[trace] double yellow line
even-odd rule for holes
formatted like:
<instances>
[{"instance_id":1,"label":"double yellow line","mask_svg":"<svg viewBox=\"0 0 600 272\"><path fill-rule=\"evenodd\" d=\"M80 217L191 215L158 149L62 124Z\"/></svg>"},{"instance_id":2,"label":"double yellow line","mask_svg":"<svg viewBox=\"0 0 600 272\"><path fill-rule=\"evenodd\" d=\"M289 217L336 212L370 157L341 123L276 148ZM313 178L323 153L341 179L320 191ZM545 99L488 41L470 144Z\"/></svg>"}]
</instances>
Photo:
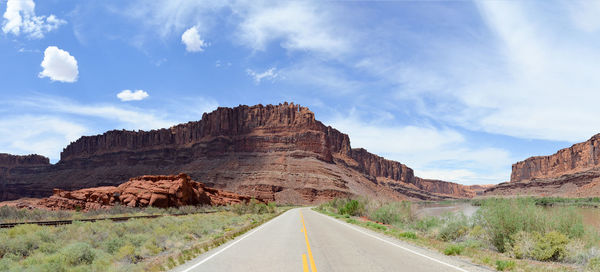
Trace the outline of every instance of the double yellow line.
<instances>
[{"instance_id":1,"label":"double yellow line","mask_svg":"<svg viewBox=\"0 0 600 272\"><path fill-rule=\"evenodd\" d=\"M312 272L317 272L317 271L312 253L310 246L306 229L302 213L303 212L299 211L303 227L302 231L304 234L307 247L308 257L310 261L310 267ZM302 254L303 271L305 272L309 272L306 254Z\"/></svg>"}]
</instances>

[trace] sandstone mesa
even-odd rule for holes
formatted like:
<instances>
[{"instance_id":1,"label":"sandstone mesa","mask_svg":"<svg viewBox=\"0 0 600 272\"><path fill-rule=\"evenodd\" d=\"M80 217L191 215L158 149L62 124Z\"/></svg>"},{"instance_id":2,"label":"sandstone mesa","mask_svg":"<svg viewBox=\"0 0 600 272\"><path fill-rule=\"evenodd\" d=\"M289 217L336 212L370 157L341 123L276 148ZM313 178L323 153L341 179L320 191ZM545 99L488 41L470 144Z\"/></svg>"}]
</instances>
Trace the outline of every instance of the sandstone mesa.
<instances>
[{"instance_id":1,"label":"sandstone mesa","mask_svg":"<svg viewBox=\"0 0 600 272\"><path fill-rule=\"evenodd\" d=\"M103 186L117 186L131 177L146 175L171 175L175 173L188 173L193 180L201 181L208 186L270 201L285 203L306 204L319 202L337 197L362 196L394 200L405 199L420 199L435 200L473 197L476 193L470 187L445 181L423 179L415 176L413 170L405 165L373 154L362 148L351 148L349 136L316 120L313 111L290 102L277 105L240 106L232 108L221 107L210 113L205 113L201 120L177 125L170 128L147 131L112 130L100 135L82 137L64 148L59 163L50 164L47 158L38 155L20 156L0 154L0 201L29 197L49 197L55 188L70 190Z\"/></svg>"}]
</instances>

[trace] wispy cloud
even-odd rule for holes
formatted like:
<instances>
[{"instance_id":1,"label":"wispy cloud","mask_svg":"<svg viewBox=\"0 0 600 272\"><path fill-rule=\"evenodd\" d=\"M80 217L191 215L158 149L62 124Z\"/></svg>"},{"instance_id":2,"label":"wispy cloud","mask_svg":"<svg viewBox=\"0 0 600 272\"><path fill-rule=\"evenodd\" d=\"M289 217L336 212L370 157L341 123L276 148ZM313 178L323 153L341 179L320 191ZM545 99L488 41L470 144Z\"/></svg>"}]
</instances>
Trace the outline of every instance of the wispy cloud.
<instances>
[{"instance_id":1,"label":"wispy cloud","mask_svg":"<svg viewBox=\"0 0 600 272\"><path fill-rule=\"evenodd\" d=\"M53 161L57 161L60 156L60 151L68 144L83 135L90 132L89 128L75 121L70 121L60 116L48 115L4 115L0 120L0 152L25 155L28 154L39 154L49 157ZM18 135L14 134L18 131Z\"/></svg>"},{"instance_id":2,"label":"wispy cloud","mask_svg":"<svg viewBox=\"0 0 600 272\"><path fill-rule=\"evenodd\" d=\"M247 74L253 78L256 84L258 84L264 79L272 80L278 77L278 74L275 67L273 67L268 69L263 72L257 72L251 69L247 69Z\"/></svg>"},{"instance_id":3,"label":"wispy cloud","mask_svg":"<svg viewBox=\"0 0 600 272\"><path fill-rule=\"evenodd\" d=\"M473 148L462 133L450 128L440 128L430 125L397 125L384 117L366 122L356 110L352 110L348 113L339 114L331 120L327 120L326 123L349 135L353 148L362 147L374 153L406 164L415 170L416 175L427 178L447 180L467 184L496 183L504 181L510 176L510 165L513 159L508 151L499 148L485 147ZM372 116L378 115L368 114Z\"/></svg>"}]
</instances>

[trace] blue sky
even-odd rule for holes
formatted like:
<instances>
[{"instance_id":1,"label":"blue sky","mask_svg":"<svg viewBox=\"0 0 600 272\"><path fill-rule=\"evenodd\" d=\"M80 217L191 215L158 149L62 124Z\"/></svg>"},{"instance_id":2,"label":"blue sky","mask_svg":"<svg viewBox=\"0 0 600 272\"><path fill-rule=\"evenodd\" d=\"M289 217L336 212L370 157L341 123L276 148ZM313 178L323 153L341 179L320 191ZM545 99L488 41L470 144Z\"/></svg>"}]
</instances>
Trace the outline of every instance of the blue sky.
<instances>
[{"instance_id":1,"label":"blue sky","mask_svg":"<svg viewBox=\"0 0 600 272\"><path fill-rule=\"evenodd\" d=\"M57 161L62 148L82 135L93 135L112 129L155 129L202 118L202 113L223 106L264 104L288 101L307 106L316 113L317 119L350 135L352 145L407 164L421 177L442 179L467 184L497 183L509 180L511 164L533 155L549 154L600 132L600 34L600 1L590 1L457 1L195 1L173 0L134 1L0 0L0 11L3 15L0 36L0 152L19 154L39 153Z\"/></svg>"}]
</instances>

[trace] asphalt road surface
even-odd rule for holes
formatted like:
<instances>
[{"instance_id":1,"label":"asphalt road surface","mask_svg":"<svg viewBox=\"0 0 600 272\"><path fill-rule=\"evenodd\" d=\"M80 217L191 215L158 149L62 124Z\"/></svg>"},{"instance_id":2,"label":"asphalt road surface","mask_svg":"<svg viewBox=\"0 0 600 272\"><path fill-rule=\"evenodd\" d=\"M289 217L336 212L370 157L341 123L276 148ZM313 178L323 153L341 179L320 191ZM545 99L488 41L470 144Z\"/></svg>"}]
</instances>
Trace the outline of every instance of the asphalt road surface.
<instances>
[{"instance_id":1,"label":"asphalt road surface","mask_svg":"<svg viewBox=\"0 0 600 272\"><path fill-rule=\"evenodd\" d=\"M253 230L172 270L178 272L205 271L296 271L300 272L355 271L433 271L491 271L485 268L471 264L457 257L451 257L412 245L313 211L308 208L299 208L290 210Z\"/></svg>"}]
</instances>

